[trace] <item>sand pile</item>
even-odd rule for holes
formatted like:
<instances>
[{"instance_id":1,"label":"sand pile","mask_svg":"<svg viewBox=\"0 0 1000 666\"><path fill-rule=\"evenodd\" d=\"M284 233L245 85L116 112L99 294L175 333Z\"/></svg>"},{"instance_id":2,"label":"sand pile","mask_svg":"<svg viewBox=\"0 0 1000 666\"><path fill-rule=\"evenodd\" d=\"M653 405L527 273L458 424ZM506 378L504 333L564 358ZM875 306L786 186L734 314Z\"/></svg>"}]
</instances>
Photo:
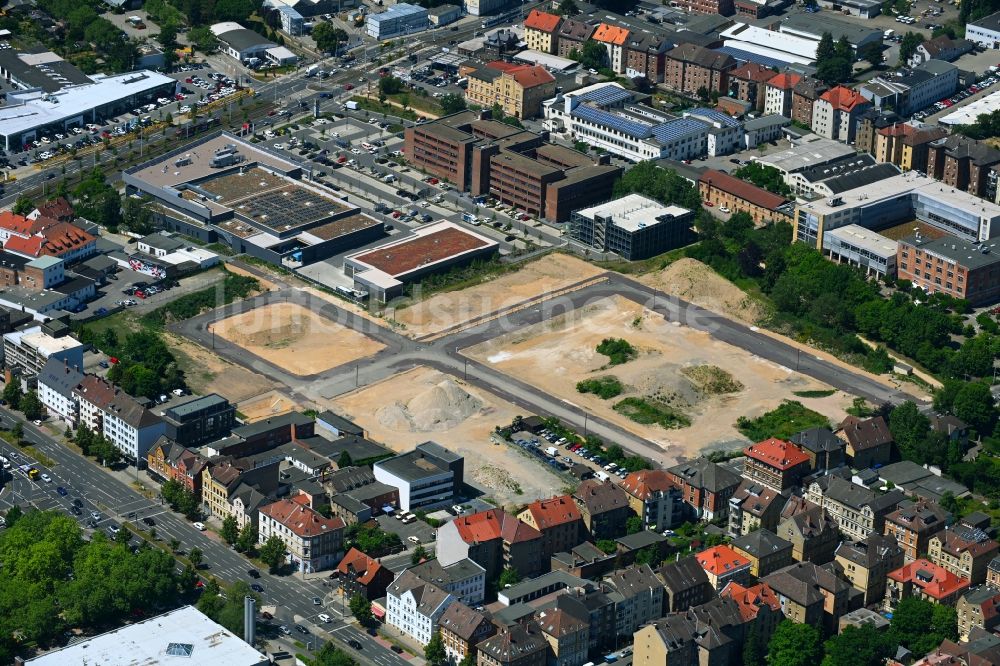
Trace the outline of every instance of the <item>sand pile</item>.
<instances>
[{"instance_id":1,"label":"sand pile","mask_svg":"<svg viewBox=\"0 0 1000 666\"><path fill-rule=\"evenodd\" d=\"M739 288L699 261L689 258L683 258L674 262L662 271L643 276L642 282L712 311L751 323L759 321L763 314L760 305Z\"/></svg>"},{"instance_id":2,"label":"sand pile","mask_svg":"<svg viewBox=\"0 0 1000 666\"><path fill-rule=\"evenodd\" d=\"M406 403L397 401L378 410L376 415L382 425L397 431L427 432L451 430L470 417L480 412L485 405L481 400L467 392L451 379L446 379L418 394Z\"/></svg>"}]
</instances>

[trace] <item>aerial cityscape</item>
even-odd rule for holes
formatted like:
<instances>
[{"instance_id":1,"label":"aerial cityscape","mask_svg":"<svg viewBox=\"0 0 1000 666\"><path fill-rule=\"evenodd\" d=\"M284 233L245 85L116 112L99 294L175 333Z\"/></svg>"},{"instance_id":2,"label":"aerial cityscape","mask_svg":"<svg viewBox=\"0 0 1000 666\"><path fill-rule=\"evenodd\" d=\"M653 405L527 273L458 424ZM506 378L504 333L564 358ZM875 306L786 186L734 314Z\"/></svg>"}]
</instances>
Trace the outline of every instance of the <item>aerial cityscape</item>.
<instances>
[{"instance_id":1,"label":"aerial cityscape","mask_svg":"<svg viewBox=\"0 0 1000 666\"><path fill-rule=\"evenodd\" d=\"M0 0L0 665L70 666L1000 666L1000 0L82 0Z\"/></svg>"}]
</instances>

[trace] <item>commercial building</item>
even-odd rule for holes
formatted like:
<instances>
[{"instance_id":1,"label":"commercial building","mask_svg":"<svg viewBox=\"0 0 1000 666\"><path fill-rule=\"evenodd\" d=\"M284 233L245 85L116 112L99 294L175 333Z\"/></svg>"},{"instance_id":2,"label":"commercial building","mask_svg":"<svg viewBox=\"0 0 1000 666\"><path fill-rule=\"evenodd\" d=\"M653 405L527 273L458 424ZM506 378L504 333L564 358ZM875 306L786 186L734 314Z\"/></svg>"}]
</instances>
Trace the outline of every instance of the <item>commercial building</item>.
<instances>
[{"instance_id":1,"label":"commercial building","mask_svg":"<svg viewBox=\"0 0 1000 666\"><path fill-rule=\"evenodd\" d=\"M791 119L783 115L771 114L752 119L743 123L743 138L741 148L750 149L756 148L762 144L776 141L783 136L783 129L791 124Z\"/></svg>"},{"instance_id":2,"label":"commercial building","mask_svg":"<svg viewBox=\"0 0 1000 666\"><path fill-rule=\"evenodd\" d=\"M555 94L555 78L541 65L518 65L501 61L493 61L467 75L468 85L465 95L469 103L488 108L498 104L505 115L521 119L533 118L540 114L542 102Z\"/></svg>"},{"instance_id":3,"label":"commercial building","mask_svg":"<svg viewBox=\"0 0 1000 666\"><path fill-rule=\"evenodd\" d=\"M972 22L967 23L965 31L965 38L985 48L992 49L1000 48L1000 11Z\"/></svg>"},{"instance_id":4,"label":"commercial building","mask_svg":"<svg viewBox=\"0 0 1000 666\"><path fill-rule=\"evenodd\" d=\"M875 28L866 28L855 22L850 22L833 17L828 13L824 13L821 19L803 12L790 14L782 19L778 26L778 31L783 34L790 35L810 40L817 44L821 41L824 33L830 33L835 43L845 38L855 51L869 44L881 44L883 39L883 31Z\"/></svg>"},{"instance_id":5,"label":"commercial building","mask_svg":"<svg viewBox=\"0 0 1000 666\"><path fill-rule=\"evenodd\" d=\"M736 23L720 32L720 38L724 39L723 53L732 53L744 59L781 68L788 66L798 66L807 65L815 61L818 44L817 40L746 23Z\"/></svg>"},{"instance_id":6,"label":"commercial building","mask_svg":"<svg viewBox=\"0 0 1000 666\"><path fill-rule=\"evenodd\" d=\"M464 481L464 461L462 457L432 442L426 442L419 445L413 450L378 462L373 465L373 472L376 480L399 489L400 508L405 511L433 509L451 504L455 491L461 487Z\"/></svg>"},{"instance_id":7,"label":"commercial building","mask_svg":"<svg viewBox=\"0 0 1000 666\"><path fill-rule=\"evenodd\" d=\"M73 127L81 127L87 123L98 123L163 96L171 97L177 91L177 83L174 79L152 71L142 70L119 75L85 74L52 52L20 53L13 49L2 49L0 53L0 77L14 88L6 93L6 104L0 110L0 147L6 150L19 150L26 144L37 140L40 135L51 132L61 132Z\"/></svg>"},{"instance_id":8,"label":"commercial building","mask_svg":"<svg viewBox=\"0 0 1000 666\"><path fill-rule=\"evenodd\" d=\"M861 269L869 276L895 278L897 261L898 242L854 224L836 229L824 234L823 247L824 254L838 263L846 263Z\"/></svg>"},{"instance_id":9,"label":"commercial building","mask_svg":"<svg viewBox=\"0 0 1000 666\"><path fill-rule=\"evenodd\" d=\"M92 637L87 638L23 662L35 666L62 666L69 664L97 663L107 666L126 666L137 663L155 664L179 661L188 666L266 666L272 662L268 657L192 606L183 607Z\"/></svg>"},{"instance_id":10,"label":"commercial building","mask_svg":"<svg viewBox=\"0 0 1000 666\"><path fill-rule=\"evenodd\" d=\"M424 581L407 568L388 586L386 594L386 624L408 635L422 645L426 645L437 632L439 621L448 607L453 603L458 603L456 597L430 582Z\"/></svg>"},{"instance_id":11,"label":"commercial building","mask_svg":"<svg viewBox=\"0 0 1000 666\"><path fill-rule=\"evenodd\" d=\"M210 29L220 43L221 50L229 56L250 67L254 68L261 63L266 62L277 65L285 65L294 64L298 59L294 53L285 47L277 45L254 31L250 30L235 22L229 21L211 25Z\"/></svg>"},{"instance_id":12,"label":"commercial building","mask_svg":"<svg viewBox=\"0 0 1000 666\"><path fill-rule=\"evenodd\" d=\"M333 567L343 555L344 521L338 517L326 518L307 504L307 496L299 495L291 499L283 499L260 508L258 521L259 543L263 544L273 535L285 542L287 562L303 573L310 573Z\"/></svg>"},{"instance_id":13,"label":"commercial building","mask_svg":"<svg viewBox=\"0 0 1000 666\"><path fill-rule=\"evenodd\" d=\"M703 172L698 181L699 190L703 201L708 201L717 207L724 206L735 212L744 212L749 214L757 226L774 221L790 221L795 206L785 198L723 172L709 169Z\"/></svg>"},{"instance_id":14,"label":"commercial building","mask_svg":"<svg viewBox=\"0 0 1000 666\"><path fill-rule=\"evenodd\" d=\"M419 32L427 29L429 23L428 10L422 6L405 3L396 3L388 8L385 12L368 15L366 21L366 35L379 40L384 40Z\"/></svg>"},{"instance_id":15,"label":"commercial building","mask_svg":"<svg viewBox=\"0 0 1000 666\"><path fill-rule=\"evenodd\" d=\"M458 20L462 17L462 8L456 5L447 4L434 7L428 9L428 17L429 21L432 26L439 27L450 24Z\"/></svg>"},{"instance_id":16,"label":"commercial building","mask_svg":"<svg viewBox=\"0 0 1000 666\"><path fill-rule=\"evenodd\" d=\"M968 39L953 39L947 35L940 36L930 39L917 46L908 63L911 66L916 66L931 60L937 60L947 62L952 62L972 50L976 45Z\"/></svg>"},{"instance_id":17,"label":"commercial building","mask_svg":"<svg viewBox=\"0 0 1000 666\"><path fill-rule=\"evenodd\" d=\"M945 236L937 239L929 239L923 236L910 236L900 240L898 245L897 270L899 278L908 280L929 293L944 293L957 298L966 299L976 305L991 304L1000 300L1000 243L994 240L975 243L959 238Z\"/></svg>"},{"instance_id":18,"label":"commercial building","mask_svg":"<svg viewBox=\"0 0 1000 666\"><path fill-rule=\"evenodd\" d=\"M953 606L970 587L969 580L957 576L925 559L917 559L888 574L886 595L883 604L884 610L894 611L901 600L912 597L929 601L937 604Z\"/></svg>"},{"instance_id":19,"label":"commercial building","mask_svg":"<svg viewBox=\"0 0 1000 666\"><path fill-rule=\"evenodd\" d=\"M875 231L916 219L970 243L987 241L1000 233L1000 206L952 188L925 176L910 172L879 181L878 187L862 186L842 193L830 199L799 203L796 207L794 229L796 240L823 248L823 232L853 224ZM902 261L897 257L897 272L902 271ZM944 241L927 241L939 245L944 245ZM937 287L931 278L930 285ZM905 245L901 242L900 253Z\"/></svg>"},{"instance_id":20,"label":"commercial building","mask_svg":"<svg viewBox=\"0 0 1000 666\"><path fill-rule=\"evenodd\" d=\"M445 271L497 253L499 246L496 241L448 221L442 221L418 228L413 235L386 243L373 249L362 250L344 258L344 274L353 279L355 288L366 293L380 302L385 302L402 293L405 285L416 282L421 278L432 273Z\"/></svg>"},{"instance_id":21,"label":"commercial building","mask_svg":"<svg viewBox=\"0 0 1000 666\"><path fill-rule=\"evenodd\" d=\"M942 60L929 59L909 69L900 70L873 78L859 88L859 92L878 110L891 110L903 117L909 116L954 93L959 85L957 67Z\"/></svg>"},{"instance_id":22,"label":"commercial building","mask_svg":"<svg viewBox=\"0 0 1000 666\"><path fill-rule=\"evenodd\" d=\"M35 379L50 359L60 362L77 369L83 368L84 364L83 358L86 347L73 337L69 335L54 336L49 326L34 326L4 334L3 339L3 361L5 367L12 377L21 377L23 382L27 383L28 388L33 388Z\"/></svg>"},{"instance_id":23,"label":"commercial building","mask_svg":"<svg viewBox=\"0 0 1000 666\"><path fill-rule=\"evenodd\" d=\"M490 119L483 114L464 111L435 121L406 128L404 152L411 164L455 185L459 190L468 191L474 196L489 196L525 212L555 222L567 221L572 211L592 205L610 197L614 181L621 172L606 156L593 158L574 150L546 142L544 135L533 134Z\"/></svg>"},{"instance_id":24,"label":"commercial building","mask_svg":"<svg viewBox=\"0 0 1000 666\"><path fill-rule=\"evenodd\" d=\"M716 92L725 95L729 80L729 72L736 67L736 60L730 55L692 44L682 44L666 53L666 67L663 84L668 88L692 96L697 96L699 91Z\"/></svg>"},{"instance_id":25,"label":"commercial building","mask_svg":"<svg viewBox=\"0 0 1000 666\"><path fill-rule=\"evenodd\" d=\"M631 194L607 203L574 212L571 218L569 232L572 238L588 246L603 252L612 252L629 261L644 259L694 242L695 234L693 228L694 215L692 211L673 205L667 206L647 197L637 194Z\"/></svg>"},{"instance_id":26,"label":"commercial building","mask_svg":"<svg viewBox=\"0 0 1000 666\"><path fill-rule=\"evenodd\" d=\"M163 411L162 417L166 425L165 436L183 446L195 446L227 436L236 424L235 415L235 406L222 396L213 393L186 401L180 404L175 404Z\"/></svg>"}]
</instances>

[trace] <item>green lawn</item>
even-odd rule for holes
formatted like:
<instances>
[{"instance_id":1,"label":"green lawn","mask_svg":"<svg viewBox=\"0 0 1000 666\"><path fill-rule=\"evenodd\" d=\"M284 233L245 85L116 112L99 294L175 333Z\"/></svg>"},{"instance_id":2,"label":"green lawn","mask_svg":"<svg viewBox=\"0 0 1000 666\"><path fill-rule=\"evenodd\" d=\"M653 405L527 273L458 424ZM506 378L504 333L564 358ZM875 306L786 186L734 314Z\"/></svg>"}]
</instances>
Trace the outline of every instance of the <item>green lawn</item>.
<instances>
[{"instance_id":1,"label":"green lawn","mask_svg":"<svg viewBox=\"0 0 1000 666\"><path fill-rule=\"evenodd\" d=\"M807 408L797 401L786 400L777 408L754 419L743 417L739 418L736 425L740 432L753 441L758 442L772 437L782 439L788 439L793 435L804 430L816 427L829 428L830 422L825 416Z\"/></svg>"}]
</instances>

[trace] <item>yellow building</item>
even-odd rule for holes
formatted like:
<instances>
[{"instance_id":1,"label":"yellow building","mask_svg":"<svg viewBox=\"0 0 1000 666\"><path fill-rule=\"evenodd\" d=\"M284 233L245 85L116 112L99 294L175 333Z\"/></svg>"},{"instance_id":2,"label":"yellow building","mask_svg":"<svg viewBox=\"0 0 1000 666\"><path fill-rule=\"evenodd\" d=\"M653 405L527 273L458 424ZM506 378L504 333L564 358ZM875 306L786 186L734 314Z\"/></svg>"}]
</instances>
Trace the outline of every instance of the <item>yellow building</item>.
<instances>
[{"instance_id":1,"label":"yellow building","mask_svg":"<svg viewBox=\"0 0 1000 666\"><path fill-rule=\"evenodd\" d=\"M543 67L535 65L516 65L498 61L494 61L468 75L468 87L466 91L466 98L469 103L488 108L496 104L500 106L504 114L519 119L532 118L540 114L542 101L555 95L555 78Z\"/></svg>"},{"instance_id":2,"label":"yellow building","mask_svg":"<svg viewBox=\"0 0 1000 666\"><path fill-rule=\"evenodd\" d=\"M562 20L560 16L542 12L536 9L531 11L524 22L526 44L528 49L550 54L556 54L558 47L558 30Z\"/></svg>"}]
</instances>

